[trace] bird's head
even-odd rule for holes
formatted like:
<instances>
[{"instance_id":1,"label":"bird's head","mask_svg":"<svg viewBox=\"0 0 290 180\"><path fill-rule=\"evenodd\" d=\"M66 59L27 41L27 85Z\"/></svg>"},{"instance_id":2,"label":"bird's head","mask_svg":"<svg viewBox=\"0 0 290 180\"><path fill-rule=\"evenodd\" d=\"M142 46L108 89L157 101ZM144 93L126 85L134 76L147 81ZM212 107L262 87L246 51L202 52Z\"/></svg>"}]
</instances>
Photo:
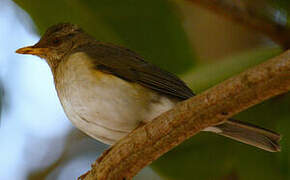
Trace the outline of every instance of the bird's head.
<instances>
[{"instance_id":1,"label":"bird's head","mask_svg":"<svg viewBox=\"0 0 290 180\"><path fill-rule=\"evenodd\" d=\"M67 23L62 23L50 27L47 30L40 40L35 45L31 46L24 47L17 50L16 53L23 54L30 54L38 56L42 58L46 59L47 63L52 67L58 64L65 55L84 41L86 41L86 35L81 28L80 28L76 25L71 24Z\"/></svg>"}]
</instances>

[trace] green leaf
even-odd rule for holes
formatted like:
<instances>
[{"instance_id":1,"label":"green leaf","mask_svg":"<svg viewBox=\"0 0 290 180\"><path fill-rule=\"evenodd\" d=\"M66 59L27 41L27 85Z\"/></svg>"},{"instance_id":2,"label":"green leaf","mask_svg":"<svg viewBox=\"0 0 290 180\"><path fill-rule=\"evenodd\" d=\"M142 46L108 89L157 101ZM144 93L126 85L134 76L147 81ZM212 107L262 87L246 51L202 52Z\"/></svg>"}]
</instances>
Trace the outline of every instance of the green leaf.
<instances>
[{"instance_id":1,"label":"green leaf","mask_svg":"<svg viewBox=\"0 0 290 180\"><path fill-rule=\"evenodd\" d=\"M89 0L51 0L47 1L31 0L13 0L29 13L38 28L41 34L50 26L62 22L68 22L80 25L80 26L99 40L119 44L135 50L149 61L171 72L180 73L184 72L190 68L193 64L194 59L191 50L190 46L177 14L174 4L170 1L162 0L141 0L137 1L131 0L124 0L120 1L112 0L99 0L95 1Z\"/></svg>"}]
</instances>

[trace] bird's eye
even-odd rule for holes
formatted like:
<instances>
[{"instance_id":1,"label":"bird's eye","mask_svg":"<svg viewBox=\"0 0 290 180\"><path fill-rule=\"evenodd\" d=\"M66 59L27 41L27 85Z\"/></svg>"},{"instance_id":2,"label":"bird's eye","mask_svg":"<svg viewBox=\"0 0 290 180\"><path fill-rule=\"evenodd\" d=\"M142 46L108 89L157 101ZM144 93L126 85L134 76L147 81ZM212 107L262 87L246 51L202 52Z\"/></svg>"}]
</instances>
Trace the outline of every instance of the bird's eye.
<instances>
[{"instance_id":1,"label":"bird's eye","mask_svg":"<svg viewBox=\"0 0 290 180\"><path fill-rule=\"evenodd\" d=\"M60 42L61 42L59 38L55 38L52 42L54 46L55 44L55 46L60 44Z\"/></svg>"}]
</instances>

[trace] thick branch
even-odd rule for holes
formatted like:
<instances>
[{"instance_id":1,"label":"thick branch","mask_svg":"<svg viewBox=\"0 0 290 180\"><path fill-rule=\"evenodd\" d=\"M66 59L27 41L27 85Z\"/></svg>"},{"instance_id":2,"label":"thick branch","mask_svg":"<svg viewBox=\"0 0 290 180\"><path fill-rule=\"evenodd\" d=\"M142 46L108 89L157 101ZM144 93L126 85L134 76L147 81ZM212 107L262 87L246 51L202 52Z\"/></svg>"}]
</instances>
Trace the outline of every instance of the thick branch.
<instances>
[{"instance_id":1,"label":"thick branch","mask_svg":"<svg viewBox=\"0 0 290 180\"><path fill-rule=\"evenodd\" d=\"M227 80L220 84L196 96L178 104L175 108L163 114L144 126L140 127L118 142L108 151L101 156L96 164L86 177L85 180L117 180L130 179L135 175L144 167L171 149L197 133L202 129L206 127L215 125L223 122L228 118L252 106L278 94L284 93L290 90L290 50L281 55L242 73L237 76Z\"/></svg>"},{"instance_id":2,"label":"thick branch","mask_svg":"<svg viewBox=\"0 0 290 180\"><path fill-rule=\"evenodd\" d=\"M290 32L286 25L279 24L272 19L266 17L258 13L264 5L261 1L255 2L242 0L237 1L233 0L188 0L211 10L215 12L224 16L229 19L240 23L248 27L250 27L263 33L269 37L274 41L279 44L285 49L290 48ZM251 4L255 4L252 7Z\"/></svg>"}]
</instances>

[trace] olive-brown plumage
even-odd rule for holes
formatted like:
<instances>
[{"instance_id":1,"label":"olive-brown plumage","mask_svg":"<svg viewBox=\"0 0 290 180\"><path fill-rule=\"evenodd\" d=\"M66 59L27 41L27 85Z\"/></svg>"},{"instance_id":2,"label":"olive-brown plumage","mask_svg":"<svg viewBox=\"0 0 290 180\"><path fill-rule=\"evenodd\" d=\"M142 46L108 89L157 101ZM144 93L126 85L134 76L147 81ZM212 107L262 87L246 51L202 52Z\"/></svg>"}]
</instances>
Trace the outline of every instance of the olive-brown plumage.
<instances>
[{"instance_id":1,"label":"olive-brown plumage","mask_svg":"<svg viewBox=\"0 0 290 180\"><path fill-rule=\"evenodd\" d=\"M69 119L81 130L92 137L108 144L112 144L127 134L135 128L141 123L145 123L153 119L162 113L172 108L178 102L194 96L194 94L188 86L176 76L153 65L143 60L144 59L131 50L118 46L97 41L86 33L76 25L66 24L59 24L49 28L37 44L15 51L22 54L33 54L45 59L52 71L54 78L57 92L62 105ZM204 129L206 131L210 131L260 148L269 151L280 151L278 143L280 136L274 132L233 120L229 120L222 124L217 126Z\"/></svg>"}]
</instances>

